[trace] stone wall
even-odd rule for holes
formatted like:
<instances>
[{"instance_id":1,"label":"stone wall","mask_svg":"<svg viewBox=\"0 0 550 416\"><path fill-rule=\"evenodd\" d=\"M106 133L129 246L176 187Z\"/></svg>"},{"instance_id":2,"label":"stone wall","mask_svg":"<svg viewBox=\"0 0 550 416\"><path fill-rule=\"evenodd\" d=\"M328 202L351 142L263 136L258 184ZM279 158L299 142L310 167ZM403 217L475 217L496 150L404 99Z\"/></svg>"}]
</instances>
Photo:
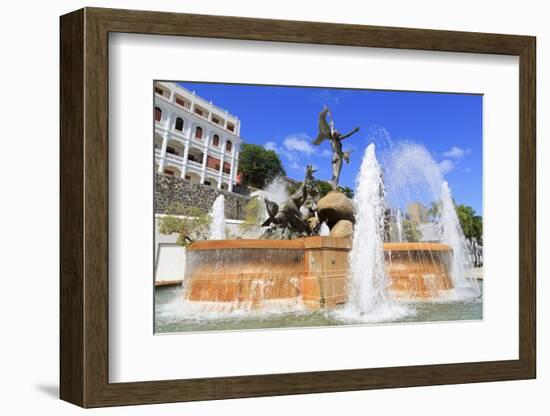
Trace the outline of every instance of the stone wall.
<instances>
[{"instance_id":1,"label":"stone wall","mask_svg":"<svg viewBox=\"0 0 550 416\"><path fill-rule=\"evenodd\" d=\"M249 197L226 191L214 189L207 185L191 183L183 179L172 176L157 173L155 179L155 213L164 214L169 207L174 204L179 204L185 207L196 207L209 212L217 196L221 194L225 195L225 216L229 219L244 219L244 209L250 200Z\"/></svg>"}]
</instances>

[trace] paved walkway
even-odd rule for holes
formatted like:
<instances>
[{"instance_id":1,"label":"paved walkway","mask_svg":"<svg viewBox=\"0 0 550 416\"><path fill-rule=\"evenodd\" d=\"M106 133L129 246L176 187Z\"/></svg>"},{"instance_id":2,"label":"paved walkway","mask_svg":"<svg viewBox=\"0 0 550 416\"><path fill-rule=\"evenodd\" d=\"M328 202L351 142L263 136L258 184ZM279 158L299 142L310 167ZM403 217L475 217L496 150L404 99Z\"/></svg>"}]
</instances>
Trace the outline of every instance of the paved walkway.
<instances>
[{"instance_id":1,"label":"paved walkway","mask_svg":"<svg viewBox=\"0 0 550 416\"><path fill-rule=\"evenodd\" d=\"M483 280L483 267L479 267L477 268L473 268L467 271L466 273L466 277L471 278L480 279L478 280Z\"/></svg>"}]
</instances>

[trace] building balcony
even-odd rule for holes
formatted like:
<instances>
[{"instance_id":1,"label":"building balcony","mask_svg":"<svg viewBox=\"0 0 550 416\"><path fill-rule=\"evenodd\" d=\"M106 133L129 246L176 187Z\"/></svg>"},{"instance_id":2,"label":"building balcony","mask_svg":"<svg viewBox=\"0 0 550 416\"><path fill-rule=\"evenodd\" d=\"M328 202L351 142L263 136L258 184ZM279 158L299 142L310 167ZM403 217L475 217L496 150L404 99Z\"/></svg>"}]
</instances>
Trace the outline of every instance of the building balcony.
<instances>
[{"instance_id":1,"label":"building balcony","mask_svg":"<svg viewBox=\"0 0 550 416\"><path fill-rule=\"evenodd\" d=\"M197 167L201 169L202 171L202 162L200 162L188 159L187 161L187 165L190 166Z\"/></svg>"},{"instance_id":2,"label":"building balcony","mask_svg":"<svg viewBox=\"0 0 550 416\"><path fill-rule=\"evenodd\" d=\"M167 95L160 94L157 92L155 92L155 98L157 98L167 102L170 103L172 102L171 97L172 94L171 94L167 92Z\"/></svg>"},{"instance_id":3,"label":"building balcony","mask_svg":"<svg viewBox=\"0 0 550 416\"><path fill-rule=\"evenodd\" d=\"M185 162L183 156L166 152L164 160L166 164L173 165L180 168L185 165L188 171L196 172L200 174L203 170L203 166L202 162L197 161L189 159ZM219 169L215 169L210 167L206 167L206 173L214 177L219 177L220 173ZM154 152L155 157L155 161L159 164L162 159L161 149L156 148ZM231 173L222 172L222 177L225 181L229 182L231 179Z\"/></svg>"},{"instance_id":4,"label":"building balcony","mask_svg":"<svg viewBox=\"0 0 550 416\"><path fill-rule=\"evenodd\" d=\"M171 153L166 153L165 159L168 161L175 162L173 163L183 164L184 160L182 156L173 154Z\"/></svg>"},{"instance_id":5,"label":"building balcony","mask_svg":"<svg viewBox=\"0 0 550 416\"><path fill-rule=\"evenodd\" d=\"M214 122L211 118L210 113L206 111L202 115L195 112L193 109L185 107L179 104L175 103L174 99L170 100L166 97L157 94L158 99L168 103L172 105L176 110L183 113L187 116L192 115L190 116L196 117L196 119L211 126L214 126L224 132L229 133L234 136L239 137L236 126L237 120L235 120L235 125L233 122L229 122L229 126L225 124L225 119L223 125L219 123ZM231 124L233 126L231 129Z\"/></svg>"},{"instance_id":6,"label":"building balcony","mask_svg":"<svg viewBox=\"0 0 550 416\"><path fill-rule=\"evenodd\" d=\"M161 121L161 122L155 120L155 132L162 134L166 132L167 131L167 127L165 126L166 122L165 121Z\"/></svg>"}]
</instances>

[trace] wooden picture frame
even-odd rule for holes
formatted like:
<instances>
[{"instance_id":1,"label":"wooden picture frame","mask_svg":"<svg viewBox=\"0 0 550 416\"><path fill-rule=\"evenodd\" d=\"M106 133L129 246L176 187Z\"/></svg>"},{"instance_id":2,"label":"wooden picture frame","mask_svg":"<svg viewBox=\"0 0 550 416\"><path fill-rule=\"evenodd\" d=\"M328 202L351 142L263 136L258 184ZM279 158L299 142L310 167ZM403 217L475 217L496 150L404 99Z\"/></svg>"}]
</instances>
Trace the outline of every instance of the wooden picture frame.
<instances>
[{"instance_id":1,"label":"wooden picture frame","mask_svg":"<svg viewBox=\"0 0 550 416\"><path fill-rule=\"evenodd\" d=\"M60 231L60 395L62 399L83 407L93 407L312 393L525 379L536 378L536 185L535 98L536 42L535 37L352 25L107 9L85 8L60 17L61 104ZM108 219L108 36L110 32L286 42L509 55L518 56L520 69L519 92L520 139L519 144L520 175L519 188L519 359L515 360L348 370L124 383L109 383L108 374Z\"/></svg>"}]
</instances>

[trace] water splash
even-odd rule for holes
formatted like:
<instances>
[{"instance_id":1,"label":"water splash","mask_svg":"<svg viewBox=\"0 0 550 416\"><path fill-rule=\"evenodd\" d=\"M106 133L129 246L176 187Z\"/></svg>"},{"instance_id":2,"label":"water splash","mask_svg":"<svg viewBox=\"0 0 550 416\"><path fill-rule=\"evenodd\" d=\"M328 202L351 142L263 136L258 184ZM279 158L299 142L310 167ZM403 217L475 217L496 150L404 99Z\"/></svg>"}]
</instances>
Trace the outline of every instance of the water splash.
<instances>
[{"instance_id":1,"label":"water splash","mask_svg":"<svg viewBox=\"0 0 550 416\"><path fill-rule=\"evenodd\" d=\"M450 188L447 182L443 181L441 189L441 210L440 223L442 231L441 240L452 248L453 252L451 272L453 282L455 289L463 295L468 295L464 292L473 292L473 296L478 296L480 292L476 279L467 279L465 271L472 267L468 252L468 246L459 221L454 204Z\"/></svg>"},{"instance_id":2,"label":"water splash","mask_svg":"<svg viewBox=\"0 0 550 416\"><path fill-rule=\"evenodd\" d=\"M287 188L287 182L281 177L276 177L260 192L259 197L261 207L258 211L257 221L260 225L268 216L267 209L265 203L263 202L265 197L271 201L276 203L280 206L289 198L289 194ZM256 232L255 239L261 235L262 231L259 226Z\"/></svg>"},{"instance_id":3,"label":"water splash","mask_svg":"<svg viewBox=\"0 0 550 416\"><path fill-rule=\"evenodd\" d=\"M396 217L396 218L397 238L398 242L403 242L403 233L402 229L403 227L401 210L397 208Z\"/></svg>"},{"instance_id":4,"label":"water splash","mask_svg":"<svg viewBox=\"0 0 550 416\"><path fill-rule=\"evenodd\" d=\"M281 177L277 177L264 189L264 196L270 200L280 205L286 201L289 197L287 186L287 182Z\"/></svg>"},{"instance_id":5,"label":"water splash","mask_svg":"<svg viewBox=\"0 0 550 416\"><path fill-rule=\"evenodd\" d=\"M225 228L224 199L224 195L219 195L216 199L212 207L210 215L211 216L210 233L210 240L222 240L226 238Z\"/></svg>"},{"instance_id":6,"label":"water splash","mask_svg":"<svg viewBox=\"0 0 550 416\"><path fill-rule=\"evenodd\" d=\"M319 234L321 236L330 236L330 229L326 223L326 221L322 223L320 227Z\"/></svg>"},{"instance_id":7,"label":"water splash","mask_svg":"<svg viewBox=\"0 0 550 416\"><path fill-rule=\"evenodd\" d=\"M354 200L356 211L356 221L353 234L352 247L349 257L350 267L350 280L348 286L348 301L345 308L345 313L359 317L375 313L389 301L387 291L388 281L385 270L383 250L383 227L384 213L382 173L375 154L375 145L371 143L365 151L359 174L356 180L356 189Z\"/></svg>"},{"instance_id":8,"label":"water splash","mask_svg":"<svg viewBox=\"0 0 550 416\"><path fill-rule=\"evenodd\" d=\"M440 201L441 187L443 178L439 167L428 150L420 144L405 142L400 142L391 146L381 157L381 162L384 172L384 180L386 192L386 199L391 207L406 209L411 202L419 202L427 206L436 201Z\"/></svg>"},{"instance_id":9,"label":"water splash","mask_svg":"<svg viewBox=\"0 0 550 416\"><path fill-rule=\"evenodd\" d=\"M385 175L384 180L386 188L386 198L391 207L407 207L412 203L419 203L432 208L431 221L439 231L434 234L436 239L451 246L453 252L451 268L452 279L455 290L449 296L453 299L461 299L479 295L480 291L476 280L465 278L466 272L472 265L469 259L467 246L456 211L449 186L443 178L440 167L426 148L419 144L407 142L400 142L396 144L392 143L391 148L381 157Z\"/></svg>"}]
</instances>

